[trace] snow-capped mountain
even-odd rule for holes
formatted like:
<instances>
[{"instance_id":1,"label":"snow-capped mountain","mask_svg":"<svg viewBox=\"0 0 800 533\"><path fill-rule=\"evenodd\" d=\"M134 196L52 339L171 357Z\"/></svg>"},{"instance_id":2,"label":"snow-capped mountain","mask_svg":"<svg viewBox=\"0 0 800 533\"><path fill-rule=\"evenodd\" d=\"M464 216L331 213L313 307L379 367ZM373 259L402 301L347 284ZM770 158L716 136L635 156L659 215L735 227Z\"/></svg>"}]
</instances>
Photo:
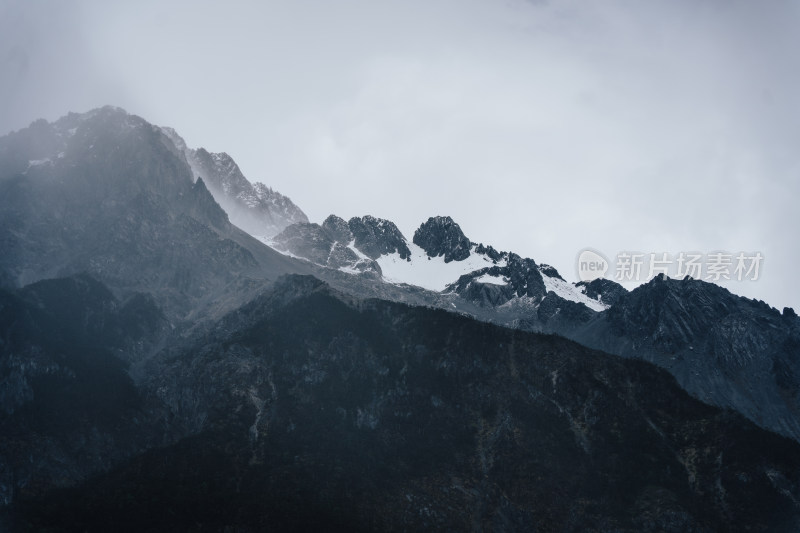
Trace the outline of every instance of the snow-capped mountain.
<instances>
[{"instance_id":1,"label":"snow-capped mountain","mask_svg":"<svg viewBox=\"0 0 800 533\"><path fill-rule=\"evenodd\" d=\"M0 446L0 530L12 530L4 520L20 516L19 530L160 530L296 530L479 529L512 531L542 529L653 531L797 531L800 520L800 319L791 308L782 312L703 281L658 278L629 292L607 279L572 285L550 266L470 240L450 217L429 218L408 240L392 222L369 216L311 224L302 218L269 239L258 240L230 222L250 190L230 157L187 148L177 134L111 107L33 125L0 138Z\"/></svg>"},{"instance_id":2,"label":"snow-capped mountain","mask_svg":"<svg viewBox=\"0 0 800 533\"><path fill-rule=\"evenodd\" d=\"M608 307L599 292L587 292L585 288L565 281L554 267L508 252L499 252L492 247L470 241L452 218L445 216L431 217L415 231L413 239L410 243L391 221L370 216L354 217L347 222L332 214L321 225L305 223L291 225L269 242L278 250L323 266L354 274L376 276L388 283L410 285L445 294L453 293L480 306L495 307L523 299L535 307L548 295L584 306L593 311L602 311Z\"/></svg>"},{"instance_id":3,"label":"snow-capped mountain","mask_svg":"<svg viewBox=\"0 0 800 533\"><path fill-rule=\"evenodd\" d=\"M307 215L287 197L260 182L251 183L243 174L231 156L224 152L218 153L209 152L203 148L190 149L174 129L167 127L160 128L183 153L192 170L195 179L202 177L215 199L228 214L232 223L254 236L263 237L272 237L291 224L308 222Z\"/></svg>"}]
</instances>

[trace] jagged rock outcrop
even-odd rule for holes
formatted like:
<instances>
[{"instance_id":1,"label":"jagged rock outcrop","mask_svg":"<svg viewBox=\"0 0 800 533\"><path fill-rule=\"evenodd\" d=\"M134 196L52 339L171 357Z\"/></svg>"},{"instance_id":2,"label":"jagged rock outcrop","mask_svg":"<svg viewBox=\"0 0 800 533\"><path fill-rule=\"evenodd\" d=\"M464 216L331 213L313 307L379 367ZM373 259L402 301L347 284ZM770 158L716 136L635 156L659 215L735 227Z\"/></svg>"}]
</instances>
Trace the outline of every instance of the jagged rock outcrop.
<instances>
[{"instance_id":1,"label":"jagged rock outcrop","mask_svg":"<svg viewBox=\"0 0 800 533\"><path fill-rule=\"evenodd\" d=\"M394 223L387 220L368 215L361 217L353 217L348 222L349 228L355 240L355 247L371 259L377 259L382 255L396 253L403 259L410 259L410 251L402 234Z\"/></svg>"},{"instance_id":2,"label":"jagged rock outcrop","mask_svg":"<svg viewBox=\"0 0 800 533\"><path fill-rule=\"evenodd\" d=\"M542 275L561 280L561 281L565 281L556 268L550 265L546 264L539 265L539 270Z\"/></svg>"},{"instance_id":3,"label":"jagged rock outcrop","mask_svg":"<svg viewBox=\"0 0 800 533\"><path fill-rule=\"evenodd\" d=\"M448 216L431 217L416 230L413 237L413 242L424 250L429 257L443 256L446 263L453 261L461 261L470 256L471 243L461 230L460 226Z\"/></svg>"},{"instance_id":4,"label":"jagged rock outcrop","mask_svg":"<svg viewBox=\"0 0 800 533\"><path fill-rule=\"evenodd\" d=\"M332 239L346 245L353 241L354 237L347 222L343 219L335 215L331 214L323 221L322 228L326 230Z\"/></svg>"},{"instance_id":5,"label":"jagged rock outcrop","mask_svg":"<svg viewBox=\"0 0 800 533\"><path fill-rule=\"evenodd\" d=\"M554 267L544 264L538 265L533 261L508 252L499 252L489 245L470 243L450 217L432 217L419 228L414 236L417 242L410 245L392 223L371 217L355 218L348 223L332 214L321 226L300 224L287 229L272 241L277 249L289 252L319 265L352 273L364 272L363 265L369 265L360 254L371 257L374 265L366 271L381 273L387 283L413 285L442 294L448 298L429 295L428 305L444 305L447 309L466 307L475 316L516 327L521 323L535 324L535 331L546 330L546 322L555 325L547 311L543 312L544 321L538 319L536 308L548 292L554 291L558 297L585 307L589 313L605 309L607 305L586 294L583 289L565 281ZM363 294L370 293L356 280L350 280L351 289ZM564 316L580 316L583 323L586 314L582 311ZM452 294L464 300L452 302ZM515 306L505 306L515 300ZM335 276L326 279L335 280Z\"/></svg>"},{"instance_id":6,"label":"jagged rock outcrop","mask_svg":"<svg viewBox=\"0 0 800 533\"><path fill-rule=\"evenodd\" d=\"M487 246L482 243L480 243L476 246L475 251L476 253L485 255L492 259L492 260L496 262L502 260L508 253L498 251L491 246Z\"/></svg>"},{"instance_id":7,"label":"jagged rock outcrop","mask_svg":"<svg viewBox=\"0 0 800 533\"><path fill-rule=\"evenodd\" d=\"M293 255L307 259L316 264L335 269L342 269L354 273L365 273L371 276L379 277L381 273L380 266L373 260L360 255L348 245L354 239L346 223L343 227L338 221L345 222L334 215L330 215L322 226L315 223L297 223L287 227L273 239L273 245L276 249L289 252Z\"/></svg>"},{"instance_id":8,"label":"jagged rock outcrop","mask_svg":"<svg viewBox=\"0 0 800 533\"><path fill-rule=\"evenodd\" d=\"M369 271L381 275L380 267L377 262L367 259L362 258L352 249L340 242L335 242L330 250L327 260L326 266L336 269L351 269L363 272Z\"/></svg>"},{"instance_id":9,"label":"jagged rock outcrop","mask_svg":"<svg viewBox=\"0 0 800 533\"><path fill-rule=\"evenodd\" d=\"M364 273L380 276L381 270L375 259L387 254L398 253L402 259L410 259L410 252L403 236L394 223L367 215L363 217L354 217L348 222L335 215L329 215L322 225L298 223L288 227L273 238L272 242L277 249L286 251L320 265L356 273Z\"/></svg>"},{"instance_id":10,"label":"jagged rock outcrop","mask_svg":"<svg viewBox=\"0 0 800 533\"><path fill-rule=\"evenodd\" d=\"M592 319L596 313L583 304L567 300L559 296L553 292L549 292L542 300L536 310L538 319L540 323L547 326L549 330L558 329L564 327L572 328L577 324L585 323ZM560 325L556 326L555 321Z\"/></svg>"},{"instance_id":11,"label":"jagged rock outcrop","mask_svg":"<svg viewBox=\"0 0 800 533\"><path fill-rule=\"evenodd\" d=\"M194 185L191 189L188 213L197 220L201 221L205 221L213 228L221 232L225 232L229 229L230 221L226 212L222 210L208 190L202 178L198 178Z\"/></svg>"},{"instance_id":12,"label":"jagged rock outcrop","mask_svg":"<svg viewBox=\"0 0 800 533\"><path fill-rule=\"evenodd\" d=\"M538 302L547 294L546 288L539 268L533 260L509 253L506 266L494 266L481 269L462 276L454 283L448 286L448 290L456 293L471 301L485 305L494 306L501 305L516 297L525 297L530 298ZM486 275L503 278L508 281L503 285L492 284L494 287L480 287L488 284L480 283L479 279Z\"/></svg>"},{"instance_id":13,"label":"jagged rock outcrop","mask_svg":"<svg viewBox=\"0 0 800 533\"><path fill-rule=\"evenodd\" d=\"M625 295L628 291L619 284L611 280L603 278L598 278L588 282L584 281L576 283L576 286L583 289L586 295L603 303L609 305L614 305L619 299Z\"/></svg>"},{"instance_id":14,"label":"jagged rock outcrop","mask_svg":"<svg viewBox=\"0 0 800 533\"><path fill-rule=\"evenodd\" d=\"M275 248L288 251L295 255L308 259L315 263L322 265L327 265L328 258L335 241L326 230L316 223L296 223L286 228L274 238Z\"/></svg>"}]
</instances>

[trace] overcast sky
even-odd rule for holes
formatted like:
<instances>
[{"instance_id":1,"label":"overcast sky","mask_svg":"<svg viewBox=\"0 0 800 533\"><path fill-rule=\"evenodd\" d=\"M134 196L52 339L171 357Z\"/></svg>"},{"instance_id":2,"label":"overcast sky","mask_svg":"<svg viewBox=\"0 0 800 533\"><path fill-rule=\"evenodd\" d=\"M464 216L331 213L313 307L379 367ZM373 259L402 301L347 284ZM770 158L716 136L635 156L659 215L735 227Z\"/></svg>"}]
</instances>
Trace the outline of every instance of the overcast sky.
<instances>
[{"instance_id":1,"label":"overcast sky","mask_svg":"<svg viewBox=\"0 0 800 533\"><path fill-rule=\"evenodd\" d=\"M107 104L120 106L154 123L174 127L191 146L231 153L250 181L262 181L292 198L316 223L332 212L344 217L369 214L394 220L408 238L429 215L451 215L470 238L556 266L567 279L576 281L575 261L578 251L590 246L612 258L619 252L762 252L760 280L727 285L734 292L768 301L771 305L800 307L800 285L797 281L800 175L800 2L719 0L581 1L468 0L204 2L0 0L0 134L24 127L37 118L53 119Z\"/></svg>"}]
</instances>

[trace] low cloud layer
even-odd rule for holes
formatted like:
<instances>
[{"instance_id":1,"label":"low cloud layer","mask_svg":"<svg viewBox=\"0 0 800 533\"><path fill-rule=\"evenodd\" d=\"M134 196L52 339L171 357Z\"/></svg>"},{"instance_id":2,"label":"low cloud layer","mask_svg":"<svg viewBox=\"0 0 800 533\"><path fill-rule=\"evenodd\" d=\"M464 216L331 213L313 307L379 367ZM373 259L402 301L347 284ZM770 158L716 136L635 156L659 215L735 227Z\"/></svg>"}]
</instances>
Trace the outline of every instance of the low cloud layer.
<instances>
[{"instance_id":1,"label":"low cloud layer","mask_svg":"<svg viewBox=\"0 0 800 533\"><path fill-rule=\"evenodd\" d=\"M765 300L776 306L800 306L800 288L792 281L800 255L794 234L800 217L793 203L800 192L800 162L795 145L800 135L800 66L797 4L790 2L622 2L444 0L429 2L210 2L68 3L0 2L0 61L6 74L0 82L0 131L22 128L37 117L49 118L106 104L118 105L153 122L175 127L190 145L231 153L251 180L261 180L290 197L316 222L333 212L346 217L369 213L394 220L407 236L429 215L450 214L472 238L552 264L574 281L576 253L588 246L604 252L760 251L764 257L760 281L728 285L734 292Z\"/></svg>"}]
</instances>

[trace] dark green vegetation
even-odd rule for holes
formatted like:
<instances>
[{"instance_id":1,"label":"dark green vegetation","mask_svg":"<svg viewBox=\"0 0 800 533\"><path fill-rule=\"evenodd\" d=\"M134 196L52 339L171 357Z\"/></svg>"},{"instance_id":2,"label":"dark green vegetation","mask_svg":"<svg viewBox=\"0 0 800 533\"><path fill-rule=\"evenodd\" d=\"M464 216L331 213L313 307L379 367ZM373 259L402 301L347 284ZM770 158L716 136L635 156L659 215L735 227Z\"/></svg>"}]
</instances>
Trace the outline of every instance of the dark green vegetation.
<instances>
[{"instance_id":1,"label":"dark green vegetation","mask_svg":"<svg viewBox=\"0 0 800 533\"><path fill-rule=\"evenodd\" d=\"M338 294L313 278L293 276L218 323L192 345L157 360L141 390L167 404L170 418L191 433L171 446L151 450L74 489L51 492L18 502L18 520L34 529L115 530L218 530L230 525L250 530L381 530L700 531L734 530L789 531L800 525L795 499L800 495L800 444L761 430L738 415L702 404L679 389L669 374L646 363L604 355L558 337L518 332L441 311L379 301L356 301Z\"/></svg>"},{"instance_id":2,"label":"dark green vegetation","mask_svg":"<svg viewBox=\"0 0 800 533\"><path fill-rule=\"evenodd\" d=\"M124 302L118 301L104 285L87 276L38 282L19 291L11 292L0 290L0 462L0 500L5 506L20 496L39 494L55 486L71 485L85 479L90 472L106 469L133 453L162 442L163 433L150 426L143 430L145 404L129 373L131 362L166 338L169 328L164 316L148 295L135 295Z\"/></svg>"}]
</instances>

